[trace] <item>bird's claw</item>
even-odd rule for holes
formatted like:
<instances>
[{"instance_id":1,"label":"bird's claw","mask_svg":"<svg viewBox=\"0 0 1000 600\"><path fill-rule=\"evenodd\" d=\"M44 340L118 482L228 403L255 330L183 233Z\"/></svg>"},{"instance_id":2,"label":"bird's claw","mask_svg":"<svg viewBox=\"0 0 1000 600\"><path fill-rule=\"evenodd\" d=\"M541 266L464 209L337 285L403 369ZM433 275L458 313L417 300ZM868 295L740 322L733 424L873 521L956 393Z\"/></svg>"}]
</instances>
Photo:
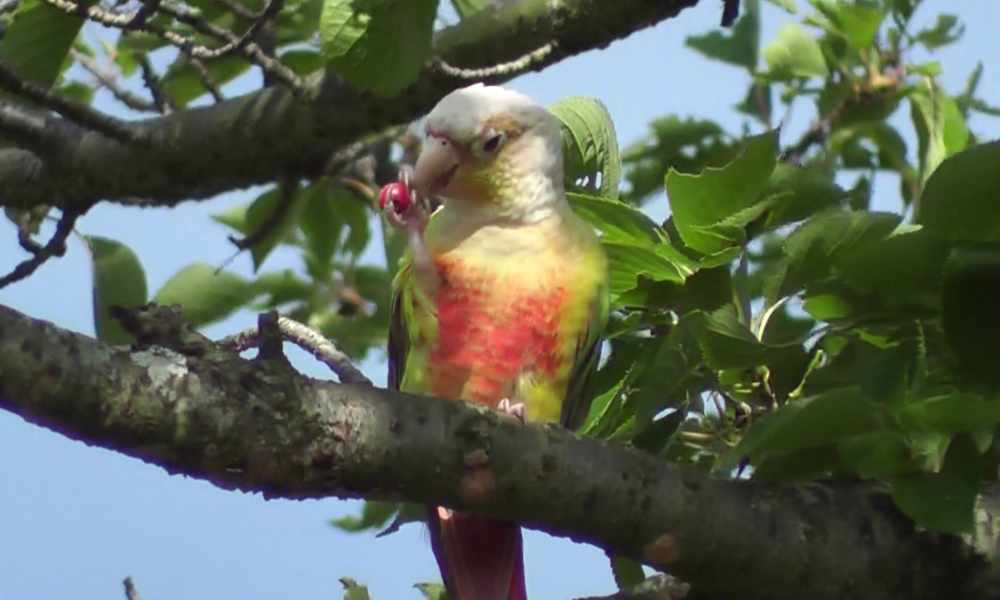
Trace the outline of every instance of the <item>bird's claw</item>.
<instances>
[{"instance_id":1,"label":"bird's claw","mask_svg":"<svg viewBox=\"0 0 1000 600\"><path fill-rule=\"evenodd\" d=\"M398 180L383 187L379 194L380 207L390 225L395 228L406 230L414 268L419 275L420 284L429 292L436 290L441 283L431 255L424 242L424 234L430 215L429 204L412 187L413 168L405 164L399 173Z\"/></svg>"},{"instance_id":2,"label":"bird's claw","mask_svg":"<svg viewBox=\"0 0 1000 600\"><path fill-rule=\"evenodd\" d=\"M508 398L500 399L497 409L499 412L513 416L518 419L524 424L526 417L526 407L524 403L512 404Z\"/></svg>"},{"instance_id":3,"label":"bird's claw","mask_svg":"<svg viewBox=\"0 0 1000 600\"><path fill-rule=\"evenodd\" d=\"M422 233L429 218L429 212L426 201L413 188L412 184L413 168L405 164L400 170L397 181L386 185L380 191L379 199L381 211L385 214L388 221L393 227L407 230Z\"/></svg>"}]
</instances>

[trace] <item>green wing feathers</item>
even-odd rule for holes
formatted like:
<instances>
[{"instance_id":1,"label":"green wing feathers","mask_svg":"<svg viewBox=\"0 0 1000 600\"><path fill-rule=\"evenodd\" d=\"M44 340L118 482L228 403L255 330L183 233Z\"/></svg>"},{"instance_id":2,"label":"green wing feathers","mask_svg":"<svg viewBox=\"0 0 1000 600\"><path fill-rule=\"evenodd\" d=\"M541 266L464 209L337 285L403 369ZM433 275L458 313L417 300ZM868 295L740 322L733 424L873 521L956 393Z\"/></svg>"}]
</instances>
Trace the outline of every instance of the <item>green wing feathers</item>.
<instances>
[{"instance_id":1,"label":"green wing feathers","mask_svg":"<svg viewBox=\"0 0 1000 600\"><path fill-rule=\"evenodd\" d=\"M575 430L583 424L588 414L593 398L592 384L599 362L610 310L609 288L606 282L600 286L591 307L591 317L589 326L577 345L577 352L568 383L566 395L562 405L561 424L568 429Z\"/></svg>"},{"instance_id":2,"label":"green wing feathers","mask_svg":"<svg viewBox=\"0 0 1000 600\"><path fill-rule=\"evenodd\" d=\"M412 296L409 289L410 262L408 250L400 261L399 268L393 282L388 340L388 365L387 388L397 391L401 390L408 357L413 338L409 324L414 322L413 315Z\"/></svg>"}]
</instances>

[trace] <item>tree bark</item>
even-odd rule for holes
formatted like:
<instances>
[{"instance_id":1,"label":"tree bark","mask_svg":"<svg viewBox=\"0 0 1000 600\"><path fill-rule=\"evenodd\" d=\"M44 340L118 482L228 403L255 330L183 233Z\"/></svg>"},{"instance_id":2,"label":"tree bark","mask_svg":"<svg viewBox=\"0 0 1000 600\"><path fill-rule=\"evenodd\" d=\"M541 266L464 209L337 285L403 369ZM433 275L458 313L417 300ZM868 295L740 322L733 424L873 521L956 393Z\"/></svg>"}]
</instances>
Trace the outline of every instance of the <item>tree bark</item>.
<instances>
[{"instance_id":1,"label":"tree bark","mask_svg":"<svg viewBox=\"0 0 1000 600\"><path fill-rule=\"evenodd\" d=\"M729 480L681 468L631 447L585 438L558 427L526 424L474 405L392 392L367 385L345 385L302 376L280 355L246 359L183 325L172 308L154 307L136 312L130 327L140 341L132 347L112 347L0 306L0 406L31 422L89 444L105 447L218 486L283 498L364 497L442 505L508 520L637 559L691 583L696 597L724 599L971 599L999 597L1000 591L985 557L957 537L917 532L877 484L837 483L780 486Z\"/></svg>"},{"instance_id":2,"label":"tree bark","mask_svg":"<svg viewBox=\"0 0 1000 600\"><path fill-rule=\"evenodd\" d=\"M272 87L210 106L136 122L128 126L150 143L146 146L124 144L44 112L18 108L9 127L24 147L0 149L0 205L24 208L45 203L81 213L101 200L139 206L172 206L186 200L205 199L226 191L270 182L289 173L308 178L320 176L331 154L368 134L415 120L429 111L446 93L479 80L450 75L437 62L430 61L416 82L394 99L360 93L333 74L310 77L303 99L296 99L284 88ZM549 45L550 51L532 61L527 71L539 71L570 56L601 48L698 4L695 0L524 0L498 14L489 9L439 33L434 40L435 55L452 67L475 68L511 62ZM484 79L494 85L526 72L522 69L499 73Z\"/></svg>"}]
</instances>

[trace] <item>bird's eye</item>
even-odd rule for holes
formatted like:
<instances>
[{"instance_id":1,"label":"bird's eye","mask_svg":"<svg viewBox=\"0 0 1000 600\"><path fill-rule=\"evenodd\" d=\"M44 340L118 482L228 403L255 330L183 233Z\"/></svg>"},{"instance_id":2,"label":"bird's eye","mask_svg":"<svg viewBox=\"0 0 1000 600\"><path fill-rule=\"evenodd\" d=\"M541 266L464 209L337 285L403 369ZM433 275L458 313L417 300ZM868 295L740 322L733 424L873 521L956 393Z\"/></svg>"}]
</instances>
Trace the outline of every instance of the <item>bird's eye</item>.
<instances>
[{"instance_id":1,"label":"bird's eye","mask_svg":"<svg viewBox=\"0 0 1000 600\"><path fill-rule=\"evenodd\" d=\"M485 140L482 146L484 152L491 153L499 149L504 140L505 136L501 131L492 135Z\"/></svg>"}]
</instances>

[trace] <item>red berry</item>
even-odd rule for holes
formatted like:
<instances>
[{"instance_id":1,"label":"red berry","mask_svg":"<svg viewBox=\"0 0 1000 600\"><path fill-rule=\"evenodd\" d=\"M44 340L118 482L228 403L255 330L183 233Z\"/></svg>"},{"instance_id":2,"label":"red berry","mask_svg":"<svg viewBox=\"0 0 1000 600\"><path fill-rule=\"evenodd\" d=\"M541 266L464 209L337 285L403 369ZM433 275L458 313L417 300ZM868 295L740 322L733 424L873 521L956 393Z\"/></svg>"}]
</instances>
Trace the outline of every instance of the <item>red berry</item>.
<instances>
[{"instance_id":1,"label":"red berry","mask_svg":"<svg viewBox=\"0 0 1000 600\"><path fill-rule=\"evenodd\" d=\"M404 184L400 182L396 182L385 185L380 192L379 200L380 204L380 209L384 210L389 201L393 204L394 208L397 213L404 213L410 207L411 201L409 192Z\"/></svg>"}]
</instances>

